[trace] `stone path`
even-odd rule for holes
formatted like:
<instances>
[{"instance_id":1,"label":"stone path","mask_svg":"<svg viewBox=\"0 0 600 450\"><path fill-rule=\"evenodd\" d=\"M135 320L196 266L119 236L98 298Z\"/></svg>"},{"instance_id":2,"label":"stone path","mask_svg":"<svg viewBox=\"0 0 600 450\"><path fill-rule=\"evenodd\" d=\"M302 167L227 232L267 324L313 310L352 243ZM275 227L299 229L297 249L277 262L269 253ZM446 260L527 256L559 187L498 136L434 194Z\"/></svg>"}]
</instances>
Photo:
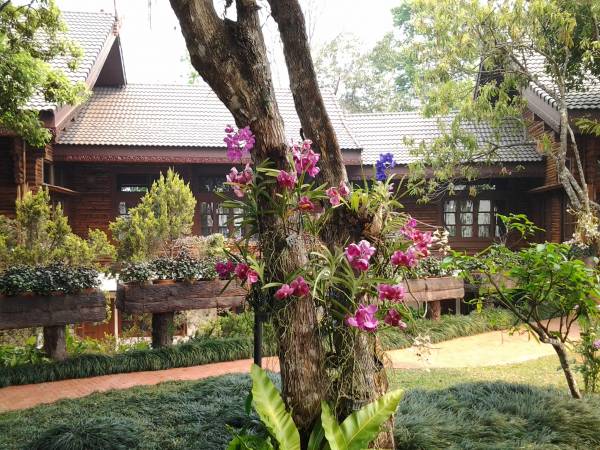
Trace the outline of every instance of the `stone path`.
<instances>
[{"instance_id":1,"label":"stone path","mask_svg":"<svg viewBox=\"0 0 600 450\"><path fill-rule=\"evenodd\" d=\"M0 412L23 409L44 403L51 403L61 399L82 397L95 392L101 392L117 389L124 389L136 386L153 385L167 381L196 380L231 373L248 373L252 360L248 359L207 365L156 371L129 373L18 386L11 386L0 389ZM460 338L432 345L423 356L413 348L386 352L390 367L408 369L445 368L487 366L516 363L555 354L549 345L541 344L524 334L511 335L503 330L468 337ZM264 366L270 370L279 371L277 358L265 358ZM575 339L579 336L579 329L574 329L571 337Z\"/></svg>"}]
</instances>

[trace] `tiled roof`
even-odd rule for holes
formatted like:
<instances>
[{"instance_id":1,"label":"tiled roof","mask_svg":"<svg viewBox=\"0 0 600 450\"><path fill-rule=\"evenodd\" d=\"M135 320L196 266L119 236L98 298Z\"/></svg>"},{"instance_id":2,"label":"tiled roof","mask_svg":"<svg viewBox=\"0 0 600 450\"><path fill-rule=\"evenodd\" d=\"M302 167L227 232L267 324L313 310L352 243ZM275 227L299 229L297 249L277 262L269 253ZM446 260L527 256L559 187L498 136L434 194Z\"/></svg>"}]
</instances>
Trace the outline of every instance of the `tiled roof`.
<instances>
[{"instance_id":1,"label":"tiled roof","mask_svg":"<svg viewBox=\"0 0 600 450\"><path fill-rule=\"evenodd\" d=\"M568 90L566 97L566 102L569 109L600 109L600 80L592 75L588 74L584 79L582 87L577 90ZM545 66L545 58L540 55L533 55L526 58L525 63L528 69L537 76L539 84L531 82L530 87L535 93L547 103L556 108L555 96L557 95L555 85L546 73Z\"/></svg>"},{"instance_id":2,"label":"tiled roof","mask_svg":"<svg viewBox=\"0 0 600 450\"><path fill-rule=\"evenodd\" d=\"M223 147L224 126L233 122L232 116L211 89L204 85L158 85L131 84L121 87L96 87L90 100L82 108L75 121L69 124L66 131L58 138L57 144L152 146L179 147ZM325 103L342 148L347 149L356 149L360 148L344 122L343 115L333 94L323 93ZM300 140L300 123L296 113L292 96L290 90L276 90L277 102L285 124L286 134L289 139Z\"/></svg>"},{"instance_id":3,"label":"tiled roof","mask_svg":"<svg viewBox=\"0 0 600 450\"><path fill-rule=\"evenodd\" d=\"M416 159L410 153L410 148L404 142L405 138L412 139L414 147L423 141L428 142L440 135L440 131L437 118L426 118L416 112L400 112L398 113L379 113L351 114L346 116L349 125L354 135L363 147L362 156L363 164L369 165L374 163L381 153L393 152L396 163L407 164ZM500 161L505 162L526 162L541 161L541 156L537 153L534 144L514 145L526 141L526 135L524 130L516 124L511 125L507 123L501 131L499 144L510 147L499 149L497 154ZM480 142L496 142L495 134L489 126L482 125L472 126L466 125L465 129L473 131ZM444 123L450 124L451 117L443 118Z\"/></svg>"},{"instance_id":4,"label":"tiled roof","mask_svg":"<svg viewBox=\"0 0 600 450\"><path fill-rule=\"evenodd\" d=\"M98 57L100 52L113 28L115 21L113 14L98 12L99 13L85 12L63 12L61 15L68 28L67 37L79 45L83 53L82 57L76 70L72 71L68 68L68 59L64 57L59 57L50 62L52 67L62 70L72 82L84 82L87 78ZM42 110L53 109L56 105L46 102L43 96L38 94L31 99L28 106L32 109Z\"/></svg>"}]
</instances>

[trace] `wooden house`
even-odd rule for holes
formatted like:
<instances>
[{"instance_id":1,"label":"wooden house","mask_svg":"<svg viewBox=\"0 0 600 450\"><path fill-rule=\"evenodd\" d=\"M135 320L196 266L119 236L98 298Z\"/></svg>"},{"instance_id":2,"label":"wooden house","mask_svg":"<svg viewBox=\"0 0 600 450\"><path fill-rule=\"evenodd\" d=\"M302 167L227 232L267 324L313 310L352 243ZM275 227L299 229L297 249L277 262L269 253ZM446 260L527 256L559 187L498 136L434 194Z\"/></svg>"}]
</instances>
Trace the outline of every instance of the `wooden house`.
<instances>
[{"instance_id":1,"label":"wooden house","mask_svg":"<svg viewBox=\"0 0 600 450\"><path fill-rule=\"evenodd\" d=\"M0 134L0 214L14 214L14 201L25 188L48 187L54 200L62 202L75 232L86 235L88 228L107 229L108 223L135 205L161 171L171 166L188 181L198 201L195 216L194 232L201 235L219 232L231 236L238 232L233 216L235 212L223 208L217 194L231 165L226 157L223 139L225 125L232 122L231 116L213 92L205 86L127 84L116 21L109 13L67 13L63 14L72 38L79 42L84 52L83 63L76 72L70 72L62 61L55 61L73 81L85 81L92 90L91 99L77 107L52 105L33 98L30 106L39 110L41 119L53 134L53 141L43 149L28 148L19 136ZM534 219L538 225L548 230L545 238L558 241L569 239L569 221L564 197L551 164L540 155L527 137L544 130L556 130L556 113L551 101L533 87L527 93L531 105L529 114L534 123L529 131L508 126L501 139L512 144L499 153L499 161L508 171L490 167L482 169L482 179L495 187L472 198L466 189L451 197L442 198L427 204L419 204L413 199L402 199L407 211L424 222L449 229L451 246L473 252L488 245L498 233L495 212L522 212ZM412 158L402 140L409 136L417 141L430 139L438 133L437 121L424 118L415 113L344 114L333 95L324 92L325 103L340 142L350 178L359 181L364 173L370 173L379 153L392 152L399 165L395 170L402 175ZM277 99L289 139L300 139L300 126L290 91L277 90ZM581 147L594 193L598 189L596 161L600 145L598 139L585 138ZM588 111L600 107L600 91L594 89L595 101L582 94L572 107ZM492 131L480 128L476 131L483 140Z\"/></svg>"}]
</instances>

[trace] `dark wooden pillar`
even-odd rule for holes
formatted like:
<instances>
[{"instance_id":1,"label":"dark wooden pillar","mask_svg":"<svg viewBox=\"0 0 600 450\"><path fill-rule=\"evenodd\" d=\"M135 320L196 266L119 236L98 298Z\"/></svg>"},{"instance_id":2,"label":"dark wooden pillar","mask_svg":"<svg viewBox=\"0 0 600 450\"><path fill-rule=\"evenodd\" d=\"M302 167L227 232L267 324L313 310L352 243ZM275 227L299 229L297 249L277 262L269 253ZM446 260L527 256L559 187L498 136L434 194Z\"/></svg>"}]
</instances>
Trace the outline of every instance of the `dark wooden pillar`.
<instances>
[{"instance_id":1,"label":"dark wooden pillar","mask_svg":"<svg viewBox=\"0 0 600 450\"><path fill-rule=\"evenodd\" d=\"M428 317L432 320L436 320L434 321L440 320L441 316L441 312L442 308L441 301L437 300L439 301L433 301L428 303L429 309L428 313Z\"/></svg>"},{"instance_id":2,"label":"dark wooden pillar","mask_svg":"<svg viewBox=\"0 0 600 450\"><path fill-rule=\"evenodd\" d=\"M62 361L67 357L66 346L65 325L61 326L48 326L43 328L43 333L44 343L43 348L46 355L53 360Z\"/></svg>"},{"instance_id":3,"label":"dark wooden pillar","mask_svg":"<svg viewBox=\"0 0 600 450\"><path fill-rule=\"evenodd\" d=\"M152 348L158 348L171 346L173 341L174 323L174 312L159 313L154 313L152 316Z\"/></svg>"}]
</instances>

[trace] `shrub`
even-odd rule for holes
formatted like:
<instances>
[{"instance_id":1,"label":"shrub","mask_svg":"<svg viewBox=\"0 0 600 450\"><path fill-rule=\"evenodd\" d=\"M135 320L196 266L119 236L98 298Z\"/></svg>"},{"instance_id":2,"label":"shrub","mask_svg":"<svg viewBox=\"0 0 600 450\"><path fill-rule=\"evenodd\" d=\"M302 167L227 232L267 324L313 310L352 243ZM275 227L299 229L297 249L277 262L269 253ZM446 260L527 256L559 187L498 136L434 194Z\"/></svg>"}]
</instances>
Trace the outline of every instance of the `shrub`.
<instances>
[{"instance_id":1,"label":"shrub","mask_svg":"<svg viewBox=\"0 0 600 450\"><path fill-rule=\"evenodd\" d=\"M251 358L253 354L253 341L249 338L234 338L210 339L193 339L186 343L160 349L134 350L112 356L103 354L85 354L60 361L41 364L25 364L12 367L0 368L0 387L12 385L26 384L122 373L159 370L180 367L186 367L224 361Z\"/></svg>"},{"instance_id":2,"label":"shrub","mask_svg":"<svg viewBox=\"0 0 600 450\"><path fill-rule=\"evenodd\" d=\"M0 270L16 265L45 265L57 262L61 262L70 265L78 265L89 266L98 264L98 260L109 260L114 259L115 251L104 232L97 230L89 230L88 239L83 239L72 232L60 204L55 206L51 204L48 190L40 189L34 194L28 191L22 199L16 201L16 216L13 220L0 215Z\"/></svg>"},{"instance_id":3,"label":"shrub","mask_svg":"<svg viewBox=\"0 0 600 450\"><path fill-rule=\"evenodd\" d=\"M27 447L32 450L125 450L136 448L139 443L139 432L132 422L127 420L101 417L86 417L76 419L49 429Z\"/></svg>"},{"instance_id":4,"label":"shrub","mask_svg":"<svg viewBox=\"0 0 600 450\"><path fill-rule=\"evenodd\" d=\"M54 263L49 265L32 267L26 266L15 266L8 269L0 275L0 294L11 296L27 292L32 292L39 295L50 295L56 292L67 294L73 294L89 288L96 288L99 284L98 273L95 269L88 267L71 267L61 263Z\"/></svg>"},{"instance_id":5,"label":"shrub","mask_svg":"<svg viewBox=\"0 0 600 450\"><path fill-rule=\"evenodd\" d=\"M587 393L594 393L600 390L600 321L596 321L582 328L581 336L581 340L576 347L576 351L581 355L581 363L575 368L582 374L584 382L584 388Z\"/></svg>"},{"instance_id":6,"label":"shrub","mask_svg":"<svg viewBox=\"0 0 600 450\"><path fill-rule=\"evenodd\" d=\"M165 176L161 173L160 178L154 182L151 188L144 196L138 205L130 209L128 217L120 217L110 224L110 230L117 244L117 252L120 260L132 261L143 261L160 254L166 254L171 255L177 240L191 233L196 200L190 188L177 173L170 168Z\"/></svg>"},{"instance_id":7,"label":"shrub","mask_svg":"<svg viewBox=\"0 0 600 450\"><path fill-rule=\"evenodd\" d=\"M130 262L125 264L120 272L120 277L123 282L142 282L155 279L166 280L194 280L198 279L211 280L217 277L215 269L216 259L210 256L195 258L186 252L181 252L175 257L160 257L147 262Z\"/></svg>"}]
</instances>

